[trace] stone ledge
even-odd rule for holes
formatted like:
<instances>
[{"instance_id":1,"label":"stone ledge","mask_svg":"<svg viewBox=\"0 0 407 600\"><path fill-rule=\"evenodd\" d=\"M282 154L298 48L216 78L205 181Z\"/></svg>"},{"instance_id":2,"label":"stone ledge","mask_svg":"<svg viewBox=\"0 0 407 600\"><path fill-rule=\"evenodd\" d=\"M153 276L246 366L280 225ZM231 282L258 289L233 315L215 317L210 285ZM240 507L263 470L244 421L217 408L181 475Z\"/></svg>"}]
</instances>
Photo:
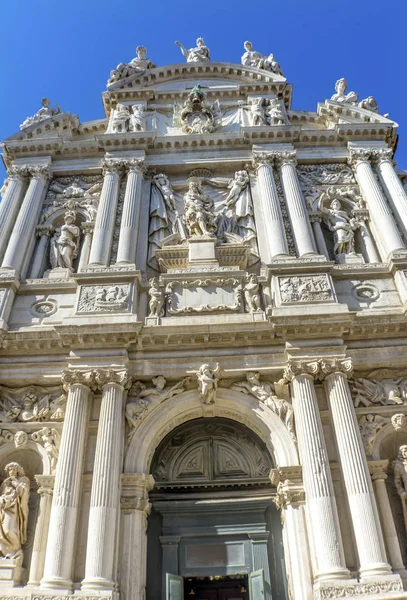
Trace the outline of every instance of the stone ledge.
<instances>
[{"instance_id":1,"label":"stone ledge","mask_svg":"<svg viewBox=\"0 0 407 600\"><path fill-rule=\"evenodd\" d=\"M347 581L338 581L322 582L314 585L314 598L317 600L325 600L337 598L357 597L370 598L377 600L391 598L396 599L407 598L407 592L403 592L403 585L401 579L398 575L391 575L391 576L371 580L364 582L358 582L355 580Z\"/></svg>"}]
</instances>

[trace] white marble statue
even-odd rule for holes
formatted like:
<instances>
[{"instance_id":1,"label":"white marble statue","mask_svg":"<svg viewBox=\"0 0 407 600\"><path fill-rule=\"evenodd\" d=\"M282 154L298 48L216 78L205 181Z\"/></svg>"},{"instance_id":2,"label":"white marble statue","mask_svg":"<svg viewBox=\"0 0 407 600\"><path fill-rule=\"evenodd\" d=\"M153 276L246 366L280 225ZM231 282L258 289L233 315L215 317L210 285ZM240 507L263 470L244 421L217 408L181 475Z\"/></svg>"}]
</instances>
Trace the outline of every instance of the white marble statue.
<instances>
[{"instance_id":1,"label":"white marble statue","mask_svg":"<svg viewBox=\"0 0 407 600\"><path fill-rule=\"evenodd\" d=\"M134 401L129 402L126 406L125 414L128 425L132 428L136 427L143 413L147 411L152 405L156 405L184 392L186 385L190 378L186 377L172 386L167 386L167 381L163 376L159 375L152 378L153 387L148 387L141 381L134 383L129 393L130 398L135 397Z\"/></svg>"},{"instance_id":2,"label":"white marble statue","mask_svg":"<svg viewBox=\"0 0 407 600\"><path fill-rule=\"evenodd\" d=\"M184 196L184 202L185 220L190 237L201 236L213 236L216 230L214 210L214 203L205 195L201 184L197 181L191 180L188 185L188 190Z\"/></svg>"},{"instance_id":3,"label":"white marble statue","mask_svg":"<svg viewBox=\"0 0 407 600\"><path fill-rule=\"evenodd\" d=\"M34 441L37 441L42 444L48 456L50 463L51 473L55 473L59 453L60 437L59 433L56 429L48 427L44 427L35 433L31 436Z\"/></svg>"},{"instance_id":4,"label":"white marble statue","mask_svg":"<svg viewBox=\"0 0 407 600\"><path fill-rule=\"evenodd\" d=\"M58 267L72 269L74 260L77 256L79 251L80 239L81 232L79 227L75 225L76 215L76 211L67 211L64 216L64 224L59 231L57 230L51 242L51 247L50 256L52 268Z\"/></svg>"},{"instance_id":5,"label":"white marble statue","mask_svg":"<svg viewBox=\"0 0 407 600\"><path fill-rule=\"evenodd\" d=\"M273 385L269 383L260 381L260 374L257 372L248 372L246 376L246 381L239 382L232 385L230 389L247 394L251 394L271 409L285 424L291 436L295 439L294 418L293 408L289 402L276 396Z\"/></svg>"},{"instance_id":6,"label":"white marble statue","mask_svg":"<svg viewBox=\"0 0 407 600\"><path fill-rule=\"evenodd\" d=\"M61 109L59 105L55 105L56 108L51 107L49 98L43 98L41 102L42 106L35 115L26 119L20 126L21 130L35 123L38 123L47 119L49 119L61 113Z\"/></svg>"},{"instance_id":7,"label":"white marble statue","mask_svg":"<svg viewBox=\"0 0 407 600\"><path fill-rule=\"evenodd\" d=\"M284 113L279 99L275 98L270 100L268 108L266 109L267 121L268 125L282 125L286 124L286 118Z\"/></svg>"},{"instance_id":8,"label":"white marble statue","mask_svg":"<svg viewBox=\"0 0 407 600\"><path fill-rule=\"evenodd\" d=\"M253 44L249 41L244 42L245 53L241 56L241 61L242 65L247 66L254 67L267 70L276 73L276 74L283 75L281 68L278 62L275 61L273 53L267 57L259 52L253 50Z\"/></svg>"},{"instance_id":9,"label":"white marble statue","mask_svg":"<svg viewBox=\"0 0 407 600\"><path fill-rule=\"evenodd\" d=\"M131 60L130 63L120 63L115 70L111 71L108 83L109 86L121 80L134 74L141 74L148 69L155 68L156 65L147 57L147 49L141 45L136 48L136 57Z\"/></svg>"},{"instance_id":10,"label":"white marble statue","mask_svg":"<svg viewBox=\"0 0 407 600\"><path fill-rule=\"evenodd\" d=\"M403 445L399 447L399 452L396 460L394 464L394 482L396 489L401 501L403 509L404 521L407 532L407 445Z\"/></svg>"},{"instance_id":11,"label":"white marble statue","mask_svg":"<svg viewBox=\"0 0 407 600\"><path fill-rule=\"evenodd\" d=\"M113 119L111 129L113 133L121 133L129 131L129 124L131 116L128 106L121 103L118 103L114 111Z\"/></svg>"},{"instance_id":12,"label":"white marble statue","mask_svg":"<svg viewBox=\"0 0 407 600\"><path fill-rule=\"evenodd\" d=\"M342 78L336 81L335 87L336 93L330 99L339 103L350 104L354 105L358 99L358 95L353 91L346 93L347 87L347 82L345 78Z\"/></svg>"},{"instance_id":13,"label":"white marble statue","mask_svg":"<svg viewBox=\"0 0 407 600\"><path fill-rule=\"evenodd\" d=\"M246 282L243 289L246 307L249 313L253 313L261 311L260 294L260 288L257 276L253 273L247 277Z\"/></svg>"},{"instance_id":14,"label":"white marble statue","mask_svg":"<svg viewBox=\"0 0 407 600\"><path fill-rule=\"evenodd\" d=\"M251 125L254 126L262 126L267 124L266 117L265 101L264 98L251 98L249 102L250 117Z\"/></svg>"},{"instance_id":15,"label":"white marble statue","mask_svg":"<svg viewBox=\"0 0 407 600\"><path fill-rule=\"evenodd\" d=\"M196 373L197 378L198 382L198 388L201 395L201 399L203 404L211 404L215 403L216 398L216 394L219 382L220 368L218 362L213 370L209 364L204 364L200 367Z\"/></svg>"},{"instance_id":16,"label":"white marble statue","mask_svg":"<svg viewBox=\"0 0 407 600\"><path fill-rule=\"evenodd\" d=\"M364 99L363 99L358 103L358 107L368 110L372 112L377 113L379 112L379 108L377 103L374 97L370 96Z\"/></svg>"},{"instance_id":17,"label":"white marble statue","mask_svg":"<svg viewBox=\"0 0 407 600\"><path fill-rule=\"evenodd\" d=\"M196 41L196 47L187 50L180 42L176 41L175 44L180 48L183 55L186 58L187 62L206 62L210 61L210 52L208 47L206 46L202 37L199 37Z\"/></svg>"},{"instance_id":18,"label":"white marble statue","mask_svg":"<svg viewBox=\"0 0 407 600\"><path fill-rule=\"evenodd\" d=\"M132 106L132 113L130 116L129 125L129 129L134 132L141 131L139 132L146 131L146 112L141 104L136 104Z\"/></svg>"},{"instance_id":19,"label":"white marble statue","mask_svg":"<svg viewBox=\"0 0 407 600\"><path fill-rule=\"evenodd\" d=\"M149 280L150 287L148 292L150 297L149 304L150 314L149 312L149 317L159 317L163 316L164 312L164 299L165 299L163 290L160 286L157 278L154 277Z\"/></svg>"},{"instance_id":20,"label":"white marble statue","mask_svg":"<svg viewBox=\"0 0 407 600\"><path fill-rule=\"evenodd\" d=\"M22 545L26 542L26 538L28 515L28 503L30 491L30 484L29 480L25 475L24 469L17 462L12 462L6 465L5 470L8 476L3 482L0 488L0 553L3 557L16 560L18 566L21 566L23 557Z\"/></svg>"},{"instance_id":21,"label":"white marble statue","mask_svg":"<svg viewBox=\"0 0 407 600\"><path fill-rule=\"evenodd\" d=\"M355 218L351 218L347 212L343 210L341 202L337 199L333 199L328 208L324 204L325 194L322 194L319 203L319 208L323 214L325 223L330 231L333 232L334 240L334 254L355 254L355 244L354 233L359 225Z\"/></svg>"}]
</instances>

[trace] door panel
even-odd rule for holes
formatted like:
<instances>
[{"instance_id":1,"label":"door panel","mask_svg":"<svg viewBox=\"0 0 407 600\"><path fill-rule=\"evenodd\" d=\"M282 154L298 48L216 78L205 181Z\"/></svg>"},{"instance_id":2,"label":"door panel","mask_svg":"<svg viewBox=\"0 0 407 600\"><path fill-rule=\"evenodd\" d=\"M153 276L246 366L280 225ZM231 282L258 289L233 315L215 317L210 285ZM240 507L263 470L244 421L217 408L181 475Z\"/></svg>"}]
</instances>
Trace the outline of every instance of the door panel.
<instances>
[{"instance_id":1,"label":"door panel","mask_svg":"<svg viewBox=\"0 0 407 600\"><path fill-rule=\"evenodd\" d=\"M250 600L264 600L264 573L262 569L249 574L249 580Z\"/></svg>"},{"instance_id":2,"label":"door panel","mask_svg":"<svg viewBox=\"0 0 407 600\"><path fill-rule=\"evenodd\" d=\"M183 577L166 573L166 600L184 600L184 582Z\"/></svg>"}]
</instances>

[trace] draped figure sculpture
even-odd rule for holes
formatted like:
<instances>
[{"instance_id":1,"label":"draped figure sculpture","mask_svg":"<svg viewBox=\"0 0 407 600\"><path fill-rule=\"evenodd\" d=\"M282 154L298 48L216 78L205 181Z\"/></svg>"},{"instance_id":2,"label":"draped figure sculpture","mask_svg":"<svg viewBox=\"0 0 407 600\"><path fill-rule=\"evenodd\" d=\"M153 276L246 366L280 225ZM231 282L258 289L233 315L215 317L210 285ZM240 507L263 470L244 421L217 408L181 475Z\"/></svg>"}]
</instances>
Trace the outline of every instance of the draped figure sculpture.
<instances>
[{"instance_id":1,"label":"draped figure sculpture","mask_svg":"<svg viewBox=\"0 0 407 600\"><path fill-rule=\"evenodd\" d=\"M354 218L350 217L348 213L343 209L340 200L336 198L333 199L328 207L324 206L324 202L332 197L333 192L329 189L322 194L319 203L319 209L323 213L324 221L328 228L333 233L334 241L334 254L355 254L355 231L359 225L358 221Z\"/></svg>"},{"instance_id":2,"label":"draped figure sculpture","mask_svg":"<svg viewBox=\"0 0 407 600\"><path fill-rule=\"evenodd\" d=\"M347 82L345 78L342 78L336 81L335 88L336 93L330 99L334 101L345 104L355 104L358 99L358 95L353 91L346 93L347 87Z\"/></svg>"},{"instance_id":3,"label":"draped figure sculpture","mask_svg":"<svg viewBox=\"0 0 407 600\"><path fill-rule=\"evenodd\" d=\"M407 531L407 461L407 445L400 446L397 458L394 464L394 483L402 505L404 518L404 523Z\"/></svg>"},{"instance_id":4,"label":"draped figure sculpture","mask_svg":"<svg viewBox=\"0 0 407 600\"><path fill-rule=\"evenodd\" d=\"M206 196L200 183L191 179L188 185L188 190L184 196L185 220L190 237L199 236L212 236L216 230L214 210L214 203Z\"/></svg>"},{"instance_id":5,"label":"draped figure sculpture","mask_svg":"<svg viewBox=\"0 0 407 600\"><path fill-rule=\"evenodd\" d=\"M23 557L22 545L26 542L26 538L28 515L28 503L30 491L30 484L29 480L25 475L24 469L17 462L12 462L6 465L5 470L9 476L3 482L0 488L0 553L3 557L16 560L18 566L21 566Z\"/></svg>"},{"instance_id":6,"label":"draped figure sculpture","mask_svg":"<svg viewBox=\"0 0 407 600\"><path fill-rule=\"evenodd\" d=\"M80 228L74 224L76 219L76 211L67 211L64 216L64 224L59 231L57 230L52 240L50 257L52 268L58 267L72 269L74 260L77 256L79 251L80 237Z\"/></svg>"},{"instance_id":7,"label":"draped figure sculpture","mask_svg":"<svg viewBox=\"0 0 407 600\"><path fill-rule=\"evenodd\" d=\"M199 37L196 41L196 47L187 50L180 42L176 41L175 44L179 46L184 57L186 58L187 62L210 62L210 53L209 49L206 45L202 37Z\"/></svg>"}]
</instances>

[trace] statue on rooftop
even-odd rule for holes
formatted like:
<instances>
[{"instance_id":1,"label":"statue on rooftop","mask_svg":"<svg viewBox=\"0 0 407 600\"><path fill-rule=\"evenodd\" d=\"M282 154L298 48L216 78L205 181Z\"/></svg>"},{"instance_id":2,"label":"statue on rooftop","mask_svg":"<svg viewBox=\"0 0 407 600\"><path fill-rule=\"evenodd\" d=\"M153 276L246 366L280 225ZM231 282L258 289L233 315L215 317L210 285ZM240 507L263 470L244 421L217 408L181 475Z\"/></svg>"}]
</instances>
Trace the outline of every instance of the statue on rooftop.
<instances>
[{"instance_id":1,"label":"statue on rooftop","mask_svg":"<svg viewBox=\"0 0 407 600\"><path fill-rule=\"evenodd\" d=\"M136 57L131 60L130 63L120 63L115 70L112 70L108 81L108 85L111 85L121 80L134 74L140 74L149 69L155 68L156 65L147 57L147 49L141 45L136 48Z\"/></svg>"},{"instance_id":2,"label":"statue on rooftop","mask_svg":"<svg viewBox=\"0 0 407 600\"><path fill-rule=\"evenodd\" d=\"M275 55L271 54L267 57L259 52L253 50L253 44L249 41L244 42L245 53L241 56L241 61L242 65L247 66L258 68L270 71L280 75L283 75L281 68L278 62L274 60L274 56Z\"/></svg>"},{"instance_id":3,"label":"statue on rooftop","mask_svg":"<svg viewBox=\"0 0 407 600\"><path fill-rule=\"evenodd\" d=\"M42 107L31 117L26 118L24 122L20 126L21 130L35 123L38 123L57 115L61 113L61 109L59 105L55 105L56 108L51 107L50 99L45 97L41 100Z\"/></svg>"},{"instance_id":4,"label":"statue on rooftop","mask_svg":"<svg viewBox=\"0 0 407 600\"><path fill-rule=\"evenodd\" d=\"M336 92L331 98L331 100L339 103L348 104L355 104L358 99L358 95L353 91L346 93L347 87L347 82L345 78L342 78L336 81L335 88Z\"/></svg>"},{"instance_id":5,"label":"statue on rooftop","mask_svg":"<svg viewBox=\"0 0 407 600\"><path fill-rule=\"evenodd\" d=\"M210 53L209 49L206 45L202 37L199 37L196 41L196 47L188 50L179 42L177 41L174 43L179 46L184 57L186 58L187 62L210 62Z\"/></svg>"}]
</instances>

